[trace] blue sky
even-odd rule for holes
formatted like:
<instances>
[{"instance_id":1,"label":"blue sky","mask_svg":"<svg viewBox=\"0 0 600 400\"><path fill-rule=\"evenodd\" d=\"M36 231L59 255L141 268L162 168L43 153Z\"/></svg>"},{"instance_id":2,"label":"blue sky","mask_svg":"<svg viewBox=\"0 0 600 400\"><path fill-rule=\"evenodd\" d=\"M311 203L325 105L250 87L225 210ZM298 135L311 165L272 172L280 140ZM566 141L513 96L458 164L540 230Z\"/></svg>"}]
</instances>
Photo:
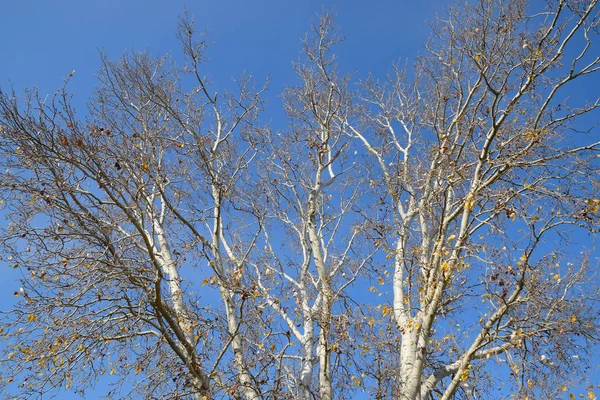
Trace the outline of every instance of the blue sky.
<instances>
[{"instance_id":1,"label":"blue sky","mask_svg":"<svg viewBox=\"0 0 600 400\"><path fill-rule=\"evenodd\" d=\"M197 30L207 32L207 39L213 43L208 55L211 60L205 69L217 86L227 85L242 73L252 72L258 84L270 79L266 114L279 130L287 125L278 96L283 88L294 83L296 76L291 63L299 58L302 46L300 41L322 10L334 10L347 40L337 49L340 63L346 72L355 72L358 79L370 72L381 78L395 61L408 62L421 50L429 34L427 23L450 2L443 0L422 2L382 0L372 4L356 0L343 2L274 0L248 1L237 0L209 1L108 0L91 2L73 0L49 1L20 0L16 1L0 0L0 86L6 91L12 84L18 93L25 87L38 87L41 93L50 95L60 86L71 71L76 71L69 85L80 113L84 112L86 100L96 85L95 74L100 65L100 50L114 60L130 49L146 50L155 55L171 54L177 59L180 55L180 46L176 36L178 17L186 10L195 17ZM19 288L9 280L1 280L2 288ZM4 291L0 295L4 305L7 300Z\"/></svg>"},{"instance_id":2,"label":"blue sky","mask_svg":"<svg viewBox=\"0 0 600 400\"><path fill-rule=\"evenodd\" d=\"M40 86L43 90L52 91L72 69L77 70L75 83L78 96L86 97L94 86L93 75L99 66L98 51L103 50L113 59L130 48L146 49L155 54L170 52L176 56L179 48L175 35L178 15L186 9L195 16L199 30L206 29L215 45L210 52L212 76L218 81L228 80L244 71L252 71L259 78L272 77L272 93L277 93L284 83L293 78L291 62L299 56L301 39L318 13L324 9L335 9L344 32L348 34L348 42L339 50L342 61L356 71L384 72L393 61L413 57L427 39L428 29L425 20L432 20L434 14L446 1L415 2L383 0L373 4L354 0L336 3L329 1L233 1L116 1L85 2L72 0L52 2L24 0L0 2L0 35L0 82L4 87L9 80L18 88L25 86Z\"/></svg>"},{"instance_id":3,"label":"blue sky","mask_svg":"<svg viewBox=\"0 0 600 400\"><path fill-rule=\"evenodd\" d=\"M6 89L11 84L17 89L36 86L44 93L51 94L72 70L76 71L70 87L76 95L76 103L83 104L95 86L94 74L99 67L99 51L103 51L112 59L133 48L159 55L170 53L177 59L180 47L176 38L177 18L185 10L195 17L197 30L207 30L209 40L215 43L208 54L212 61L207 66L207 71L215 82L226 85L243 72L252 72L259 83L270 77L269 104L266 114L278 129L286 127L278 95L285 86L294 83L295 74L291 63L299 57L302 38L321 10L334 10L343 33L348 35L347 40L338 48L339 62L347 72L356 71L357 78L364 77L368 71L382 77L394 61L409 62L422 50L430 32L427 24L449 1L380 0L371 2L355 0L342 1L242 0L163 1L155 0L107 0L93 1L71 0L46 1L20 0L0 0L0 86ZM12 294L19 288L17 272L0 263L3 278L0 282L0 307L8 309L14 298ZM72 394L64 395L63 399L73 399Z\"/></svg>"},{"instance_id":4,"label":"blue sky","mask_svg":"<svg viewBox=\"0 0 600 400\"><path fill-rule=\"evenodd\" d=\"M251 72L259 83L270 77L266 115L279 130L287 125L278 97L284 87L295 82L295 73L291 63L299 58L302 39L319 13L324 10L334 10L347 41L338 48L339 60L346 72L356 72L357 77L364 77L369 72L383 77L394 61L409 62L421 50L430 33L427 25L448 1L429 1L425 2L384 0L375 2L352 1L230 0L224 1L206 0L202 1L114 0L90 1L72 0L48 1L20 0L16 1L0 0L0 86L6 90L11 84L18 92L24 87L39 87L42 94L52 94L72 70L76 71L69 87L76 94L75 103L81 109L96 84L94 76L100 65L99 52L105 52L110 59L119 58L127 49L146 50L155 55L171 54L177 59L180 55L180 46L176 36L178 16L186 10L195 17L197 30L206 31L208 40L214 43L208 55L212 59L206 70L217 85L228 85L232 79L245 72ZM9 309L14 299L13 292L19 289L19 272L1 263L3 277L0 281L0 305L3 310ZM75 399L73 392L58 395L59 400ZM97 387L98 394L105 393L105 387L101 382ZM93 398L95 393L89 392L87 398Z\"/></svg>"}]
</instances>

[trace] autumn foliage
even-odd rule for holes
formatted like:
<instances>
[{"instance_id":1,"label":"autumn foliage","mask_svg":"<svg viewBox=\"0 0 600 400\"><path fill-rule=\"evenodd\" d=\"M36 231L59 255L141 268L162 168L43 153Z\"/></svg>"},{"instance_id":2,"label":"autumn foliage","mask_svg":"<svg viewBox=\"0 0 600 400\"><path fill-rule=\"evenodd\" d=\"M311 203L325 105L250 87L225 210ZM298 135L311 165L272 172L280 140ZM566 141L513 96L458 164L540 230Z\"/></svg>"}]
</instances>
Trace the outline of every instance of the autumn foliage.
<instances>
[{"instance_id":1,"label":"autumn foliage","mask_svg":"<svg viewBox=\"0 0 600 400\"><path fill-rule=\"evenodd\" d=\"M96 90L82 119L72 105L71 75L53 98L30 90L20 100L15 92L0 91L0 191L6 223L0 234L3 260L23 273L22 289L14 293L17 306L2 313L0 387L10 398L38 398L64 390L90 394L98 380L109 383L109 398L351 399L363 392L376 399L562 398L583 378L599 339L598 262L580 242L597 236L600 214L597 97L572 96L574 85L596 79L600 66L597 48L599 12L597 1L555 0L538 10L521 0L481 0L447 10L432 27L432 39L411 67L392 66L389 75L358 81L341 73L334 54L341 38L330 14L323 14L303 43L303 58L294 65L298 78L280 95L290 122L284 128L267 125L261 86L248 75L236 80L237 91L215 93L205 77L207 45L188 19L182 19L178 31L187 65L132 52L115 61L103 57Z\"/></svg>"}]
</instances>

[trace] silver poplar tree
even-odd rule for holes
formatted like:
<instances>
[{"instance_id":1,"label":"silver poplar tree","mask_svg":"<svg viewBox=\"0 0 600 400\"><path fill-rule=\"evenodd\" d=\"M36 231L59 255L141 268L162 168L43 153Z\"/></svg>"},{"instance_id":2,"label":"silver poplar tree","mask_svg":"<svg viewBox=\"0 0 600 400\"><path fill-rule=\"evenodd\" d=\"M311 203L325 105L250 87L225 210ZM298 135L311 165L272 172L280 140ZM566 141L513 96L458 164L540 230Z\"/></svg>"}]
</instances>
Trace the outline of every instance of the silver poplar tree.
<instances>
[{"instance_id":1,"label":"silver poplar tree","mask_svg":"<svg viewBox=\"0 0 600 400\"><path fill-rule=\"evenodd\" d=\"M0 193L7 222L0 233L3 260L23 273L14 308L2 313L0 389L10 398L47 398L67 390L85 396L99 380L109 383L107 398L192 399L352 399L361 391L376 399L562 398L577 382L576 370L584 377L600 335L598 261L575 243L578 236L597 234L600 214L600 141L592 121L600 99L573 97L576 84L591 82L600 68L596 39L600 15L596 0L552 0L536 11L525 0L480 0L450 8L432 27L432 38L411 68L394 66L385 80L372 77L359 82L341 72L333 49L343 41L329 13L321 16L303 42L303 56L294 66L298 79L281 94L289 127L278 130L263 124L263 86L256 87L249 75L236 80L236 91L216 93L204 72L208 45L186 17L178 28L186 64L178 67L171 59L130 52L115 62L103 56L98 85L85 118L77 116L67 82L51 99L31 90L20 100L15 92L0 91Z\"/></svg>"}]
</instances>

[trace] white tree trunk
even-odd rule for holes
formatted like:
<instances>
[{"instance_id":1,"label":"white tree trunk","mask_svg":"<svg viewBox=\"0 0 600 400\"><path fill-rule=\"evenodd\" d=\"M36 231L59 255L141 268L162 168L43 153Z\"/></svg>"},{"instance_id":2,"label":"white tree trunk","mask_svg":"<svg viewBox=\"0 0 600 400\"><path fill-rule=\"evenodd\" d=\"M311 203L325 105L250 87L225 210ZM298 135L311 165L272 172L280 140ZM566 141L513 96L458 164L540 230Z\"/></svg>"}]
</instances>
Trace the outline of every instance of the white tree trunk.
<instances>
[{"instance_id":1,"label":"white tree trunk","mask_svg":"<svg viewBox=\"0 0 600 400\"><path fill-rule=\"evenodd\" d=\"M182 341L183 349L182 353L187 357L185 361L191 374L192 385L198 391L194 394L195 399L206 400L210 398L208 390L210 385L208 377L201 367L197 355L194 334L194 327L186 308L183 298L181 286L181 279L175 262L172 257L170 248L162 225L158 218L154 217L153 222L154 227L160 248L157 255L161 262L161 266L164 273L168 275L168 284L170 292L170 299L175 312L176 320L184 337Z\"/></svg>"},{"instance_id":2,"label":"white tree trunk","mask_svg":"<svg viewBox=\"0 0 600 400\"><path fill-rule=\"evenodd\" d=\"M313 321L308 319L307 319L304 325L304 335L302 343L302 360L301 364L300 389L300 395L302 400L308 400L312 399L312 390L311 392L314 362L313 358L314 356L313 351L314 347L313 328Z\"/></svg>"}]
</instances>

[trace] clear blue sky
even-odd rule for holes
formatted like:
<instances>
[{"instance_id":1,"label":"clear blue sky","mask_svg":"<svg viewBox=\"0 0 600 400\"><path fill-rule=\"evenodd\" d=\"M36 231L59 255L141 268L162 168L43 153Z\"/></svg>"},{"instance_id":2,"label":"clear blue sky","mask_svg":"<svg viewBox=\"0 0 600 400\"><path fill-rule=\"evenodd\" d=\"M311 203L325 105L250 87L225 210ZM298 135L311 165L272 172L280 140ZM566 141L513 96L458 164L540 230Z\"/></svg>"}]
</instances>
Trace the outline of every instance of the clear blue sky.
<instances>
[{"instance_id":1,"label":"clear blue sky","mask_svg":"<svg viewBox=\"0 0 600 400\"><path fill-rule=\"evenodd\" d=\"M212 61L206 68L214 81L227 83L244 72L252 72L259 82L270 76L269 106L267 113L280 128L285 126L277 96L286 85L295 82L292 61L297 60L301 49L300 41L319 11L335 9L342 32L348 35L346 42L338 49L339 60L346 71L356 71L359 78L369 72L382 77L394 61L411 61L422 48L430 33L427 24L449 1L380 0L374 1L346 0L331 1L323 0L199 0L195 1L123 0L56 0L0 0L0 86L6 89L12 83L18 91L25 86L38 86L42 93L51 94L72 70L77 70L70 88L77 94L77 103L83 104L95 85L94 75L99 66L99 50L105 51L112 60L131 48L146 49L157 56L168 52L178 57L180 47L175 35L178 16L186 9L195 17L198 30L207 30L209 39L215 43L208 54ZM0 263L0 309L7 310L13 301L13 292L19 288L17 272ZM60 399L74 399L72 393Z\"/></svg>"},{"instance_id":2,"label":"clear blue sky","mask_svg":"<svg viewBox=\"0 0 600 400\"><path fill-rule=\"evenodd\" d=\"M272 91L277 93L283 83L294 77L291 62L299 56L301 39L316 15L323 9L335 9L344 32L348 33L348 41L340 50L343 63L358 71L384 72L394 60L410 58L421 48L428 35L426 20L432 20L435 11L448 1L428 1L424 2L383 0L371 3L355 0L341 2L270 0L248 1L233 0L225 1L121 1L117 0L91 1L34 1L30 0L8 1L0 1L0 82L4 87L10 80L17 87L36 85L49 92L57 87L71 70L77 70L75 83L78 96L87 96L94 84L93 75L99 65L97 52L101 49L114 59L130 48L146 49L155 54L170 52L175 56L180 48L175 37L177 18L185 9L195 16L199 30L206 28L215 44L210 54L212 75L216 80L229 79L245 71L253 71L259 79L269 74L272 78Z\"/></svg>"},{"instance_id":3,"label":"clear blue sky","mask_svg":"<svg viewBox=\"0 0 600 400\"><path fill-rule=\"evenodd\" d=\"M181 54L176 35L178 17L186 10L195 17L197 30L207 30L209 41L215 42L209 53L211 61L206 67L213 81L226 85L243 72L252 72L259 83L270 77L269 104L265 115L281 128L286 124L277 96L286 85L294 84L295 74L291 64L300 56L302 39L321 10L334 10L347 40L337 51L345 71L355 71L360 78L370 72L383 77L394 61L410 61L422 48L430 33L427 25L448 1L381 0L374 2L355 0L346 1L242 0L159 1L155 0L101 0L97 1L67 0L50 1L38 0L0 0L0 86L5 89L12 84L18 91L24 87L39 87L42 94L52 94L72 70L76 71L69 88L76 94L75 104L83 105L95 86L94 74L100 66L99 51L103 51L113 60L128 49L146 50L155 55L171 54L177 59ZM0 309L9 309L14 299L13 292L19 289L19 273L0 262ZM72 392L59 395L58 400L76 399ZM98 394L104 393L105 386L101 383L97 388ZM96 398L92 390L86 398Z\"/></svg>"}]
</instances>

